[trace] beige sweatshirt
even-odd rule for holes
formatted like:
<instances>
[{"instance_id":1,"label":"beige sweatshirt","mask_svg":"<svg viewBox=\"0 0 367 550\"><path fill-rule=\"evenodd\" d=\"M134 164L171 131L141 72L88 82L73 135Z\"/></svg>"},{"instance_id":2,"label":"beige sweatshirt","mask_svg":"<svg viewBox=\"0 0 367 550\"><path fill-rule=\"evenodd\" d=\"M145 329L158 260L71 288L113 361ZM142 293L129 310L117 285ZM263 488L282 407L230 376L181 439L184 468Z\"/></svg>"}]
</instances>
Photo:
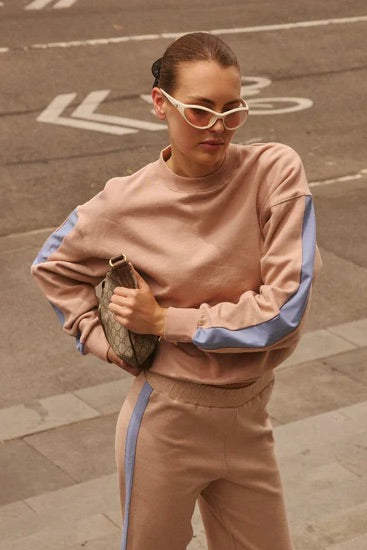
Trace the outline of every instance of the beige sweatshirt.
<instances>
[{"instance_id":1,"label":"beige sweatshirt","mask_svg":"<svg viewBox=\"0 0 367 550\"><path fill-rule=\"evenodd\" d=\"M259 377L264 371L274 368L292 353L298 341L306 319L313 280L322 264L316 244L315 221L312 199L300 158L291 147L275 143L244 145L231 144L223 164L216 172L201 178L186 178L174 174L165 163L170 154L170 147L162 151L159 159L130 176L110 179L102 191L85 204L78 206L44 244L32 267L33 276L55 310L65 331L76 338L78 350L83 354L92 353L106 361L108 345L98 318L98 300L95 289L107 272L109 258L124 252L150 286L159 304L168 308L165 333L156 350L151 370L166 376L214 385L237 385Z\"/></svg>"}]
</instances>

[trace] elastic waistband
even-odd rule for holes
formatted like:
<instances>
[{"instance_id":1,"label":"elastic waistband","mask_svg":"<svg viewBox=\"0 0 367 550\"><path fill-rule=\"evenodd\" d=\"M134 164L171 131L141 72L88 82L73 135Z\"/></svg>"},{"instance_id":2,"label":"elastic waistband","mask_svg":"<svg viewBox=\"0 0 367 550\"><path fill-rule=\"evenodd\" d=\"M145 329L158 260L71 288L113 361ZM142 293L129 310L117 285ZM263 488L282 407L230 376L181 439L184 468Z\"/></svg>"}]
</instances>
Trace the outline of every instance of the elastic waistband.
<instances>
[{"instance_id":1,"label":"elastic waistband","mask_svg":"<svg viewBox=\"0 0 367 550\"><path fill-rule=\"evenodd\" d=\"M274 371L270 370L266 372L250 385L238 388L227 388L205 385L168 377L147 370L143 372L146 379L153 389L163 394L172 399L208 407L237 407L242 405L254 397L259 393L274 380Z\"/></svg>"}]
</instances>

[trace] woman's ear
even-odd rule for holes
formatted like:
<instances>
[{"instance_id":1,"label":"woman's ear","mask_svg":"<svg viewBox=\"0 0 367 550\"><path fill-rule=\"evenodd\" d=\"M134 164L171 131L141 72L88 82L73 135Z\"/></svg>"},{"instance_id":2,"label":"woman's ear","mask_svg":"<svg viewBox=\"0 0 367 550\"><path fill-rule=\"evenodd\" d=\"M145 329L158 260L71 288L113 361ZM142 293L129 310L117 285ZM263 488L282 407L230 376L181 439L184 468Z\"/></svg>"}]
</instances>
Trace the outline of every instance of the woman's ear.
<instances>
[{"instance_id":1,"label":"woman's ear","mask_svg":"<svg viewBox=\"0 0 367 550\"><path fill-rule=\"evenodd\" d=\"M152 98L154 109L154 111L157 117L161 120L166 120L165 105L166 104L165 99L162 93L158 87L154 87L152 90Z\"/></svg>"}]
</instances>

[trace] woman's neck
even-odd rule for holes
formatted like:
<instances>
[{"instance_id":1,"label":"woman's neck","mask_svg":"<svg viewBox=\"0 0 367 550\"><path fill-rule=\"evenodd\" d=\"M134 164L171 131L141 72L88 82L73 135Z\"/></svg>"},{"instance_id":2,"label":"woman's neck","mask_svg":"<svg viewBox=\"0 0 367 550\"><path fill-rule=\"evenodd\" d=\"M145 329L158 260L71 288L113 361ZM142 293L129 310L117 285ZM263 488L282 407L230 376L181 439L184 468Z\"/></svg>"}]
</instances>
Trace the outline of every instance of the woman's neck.
<instances>
[{"instance_id":1,"label":"woman's neck","mask_svg":"<svg viewBox=\"0 0 367 550\"><path fill-rule=\"evenodd\" d=\"M165 159L167 166L177 175L182 177L195 178L199 178L203 177L208 176L219 169L225 160L225 156L221 159L211 165L204 163L198 164L200 163L189 162L185 159L181 159L177 154L175 155L171 147L171 154L168 159Z\"/></svg>"}]
</instances>

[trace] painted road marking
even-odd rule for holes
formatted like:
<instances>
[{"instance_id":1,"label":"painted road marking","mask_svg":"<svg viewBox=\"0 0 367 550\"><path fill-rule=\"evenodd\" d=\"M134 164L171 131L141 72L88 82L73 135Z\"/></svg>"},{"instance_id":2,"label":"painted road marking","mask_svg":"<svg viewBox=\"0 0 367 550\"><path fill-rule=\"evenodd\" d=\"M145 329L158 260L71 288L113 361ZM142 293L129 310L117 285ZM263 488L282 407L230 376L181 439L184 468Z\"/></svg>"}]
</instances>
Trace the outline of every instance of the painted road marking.
<instances>
[{"instance_id":1,"label":"painted road marking","mask_svg":"<svg viewBox=\"0 0 367 550\"><path fill-rule=\"evenodd\" d=\"M289 23L248 27L221 29L215 29L204 31L211 34L218 35L222 35L263 32L310 28L324 26L367 22L367 15L353 17L305 21ZM106 45L134 41L141 41L167 39L175 39L180 37L187 32L179 33L166 33L154 34L136 35L94 39L79 41L59 42L40 44L35 44L23 47L24 50L31 49L64 48L83 46ZM11 48L7 48L7 52Z\"/></svg>"},{"instance_id":2,"label":"painted road marking","mask_svg":"<svg viewBox=\"0 0 367 550\"><path fill-rule=\"evenodd\" d=\"M309 183L309 187L315 187L333 184L338 183L366 178L367 174L367 168L361 170L357 173L329 179L324 180L316 181Z\"/></svg>"},{"instance_id":3,"label":"painted road marking","mask_svg":"<svg viewBox=\"0 0 367 550\"><path fill-rule=\"evenodd\" d=\"M95 113L96 110L109 94L111 90L100 90L89 93L79 106L71 114L69 118L61 115L70 106L77 95L75 92L56 96L39 116L36 121L113 134L120 135L135 133L140 130L155 131L165 130L167 125L120 116ZM249 99L250 113L254 115L284 114L308 108L313 105L312 100L306 98L282 97L278 98ZM250 77L242 77L243 86L241 90L245 95L247 90L250 95L255 95L263 88L271 84L271 80L265 77ZM152 104L151 94L141 94L140 98L148 103Z\"/></svg>"},{"instance_id":4,"label":"painted road marking","mask_svg":"<svg viewBox=\"0 0 367 550\"><path fill-rule=\"evenodd\" d=\"M103 132L113 134L123 135L138 132L135 130L120 127L116 127L105 124L84 120L77 120L61 116L64 110L70 105L77 95L76 93L72 93L68 94L61 94L55 97L46 109L41 113L37 119L38 121L66 126Z\"/></svg>"},{"instance_id":5,"label":"painted road marking","mask_svg":"<svg viewBox=\"0 0 367 550\"><path fill-rule=\"evenodd\" d=\"M94 111L107 96L111 90L92 91L73 112L70 117L61 116L64 111L73 101L77 95L76 93L61 94L55 97L44 111L37 118L38 121L83 129L97 131L117 135L121 135L137 133L141 129L153 131L166 129L166 125L157 124L129 118L95 113Z\"/></svg>"},{"instance_id":6,"label":"painted road marking","mask_svg":"<svg viewBox=\"0 0 367 550\"><path fill-rule=\"evenodd\" d=\"M293 97L269 97L252 99L254 98L250 97L259 94L263 88L268 87L272 82L269 78L261 76L246 76L242 78L241 95L246 99L250 109L250 115L260 115L283 114L289 113L309 108L313 106L313 101L307 98Z\"/></svg>"},{"instance_id":7,"label":"painted road marking","mask_svg":"<svg viewBox=\"0 0 367 550\"><path fill-rule=\"evenodd\" d=\"M249 99L247 102L250 109L250 115L262 115L285 114L302 110L309 108L313 106L313 101L307 98L287 97L267 97L265 98Z\"/></svg>"},{"instance_id":8,"label":"painted road marking","mask_svg":"<svg viewBox=\"0 0 367 550\"><path fill-rule=\"evenodd\" d=\"M23 9L30 10L40 10L47 6L55 1L56 0L32 0L34 1L29 4ZM56 2L56 4L52 7L55 9L61 9L68 8L75 4L77 0L60 0Z\"/></svg>"},{"instance_id":9,"label":"painted road marking","mask_svg":"<svg viewBox=\"0 0 367 550\"><path fill-rule=\"evenodd\" d=\"M121 126L125 126L130 128L153 131L162 130L166 129L166 125L157 123L148 122L140 120L118 116L101 114L94 113L94 111L99 105L107 97L111 90L103 90L91 92L75 111L70 115L73 117L101 122L107 122Z\"/></svg>"}]
</instances>

